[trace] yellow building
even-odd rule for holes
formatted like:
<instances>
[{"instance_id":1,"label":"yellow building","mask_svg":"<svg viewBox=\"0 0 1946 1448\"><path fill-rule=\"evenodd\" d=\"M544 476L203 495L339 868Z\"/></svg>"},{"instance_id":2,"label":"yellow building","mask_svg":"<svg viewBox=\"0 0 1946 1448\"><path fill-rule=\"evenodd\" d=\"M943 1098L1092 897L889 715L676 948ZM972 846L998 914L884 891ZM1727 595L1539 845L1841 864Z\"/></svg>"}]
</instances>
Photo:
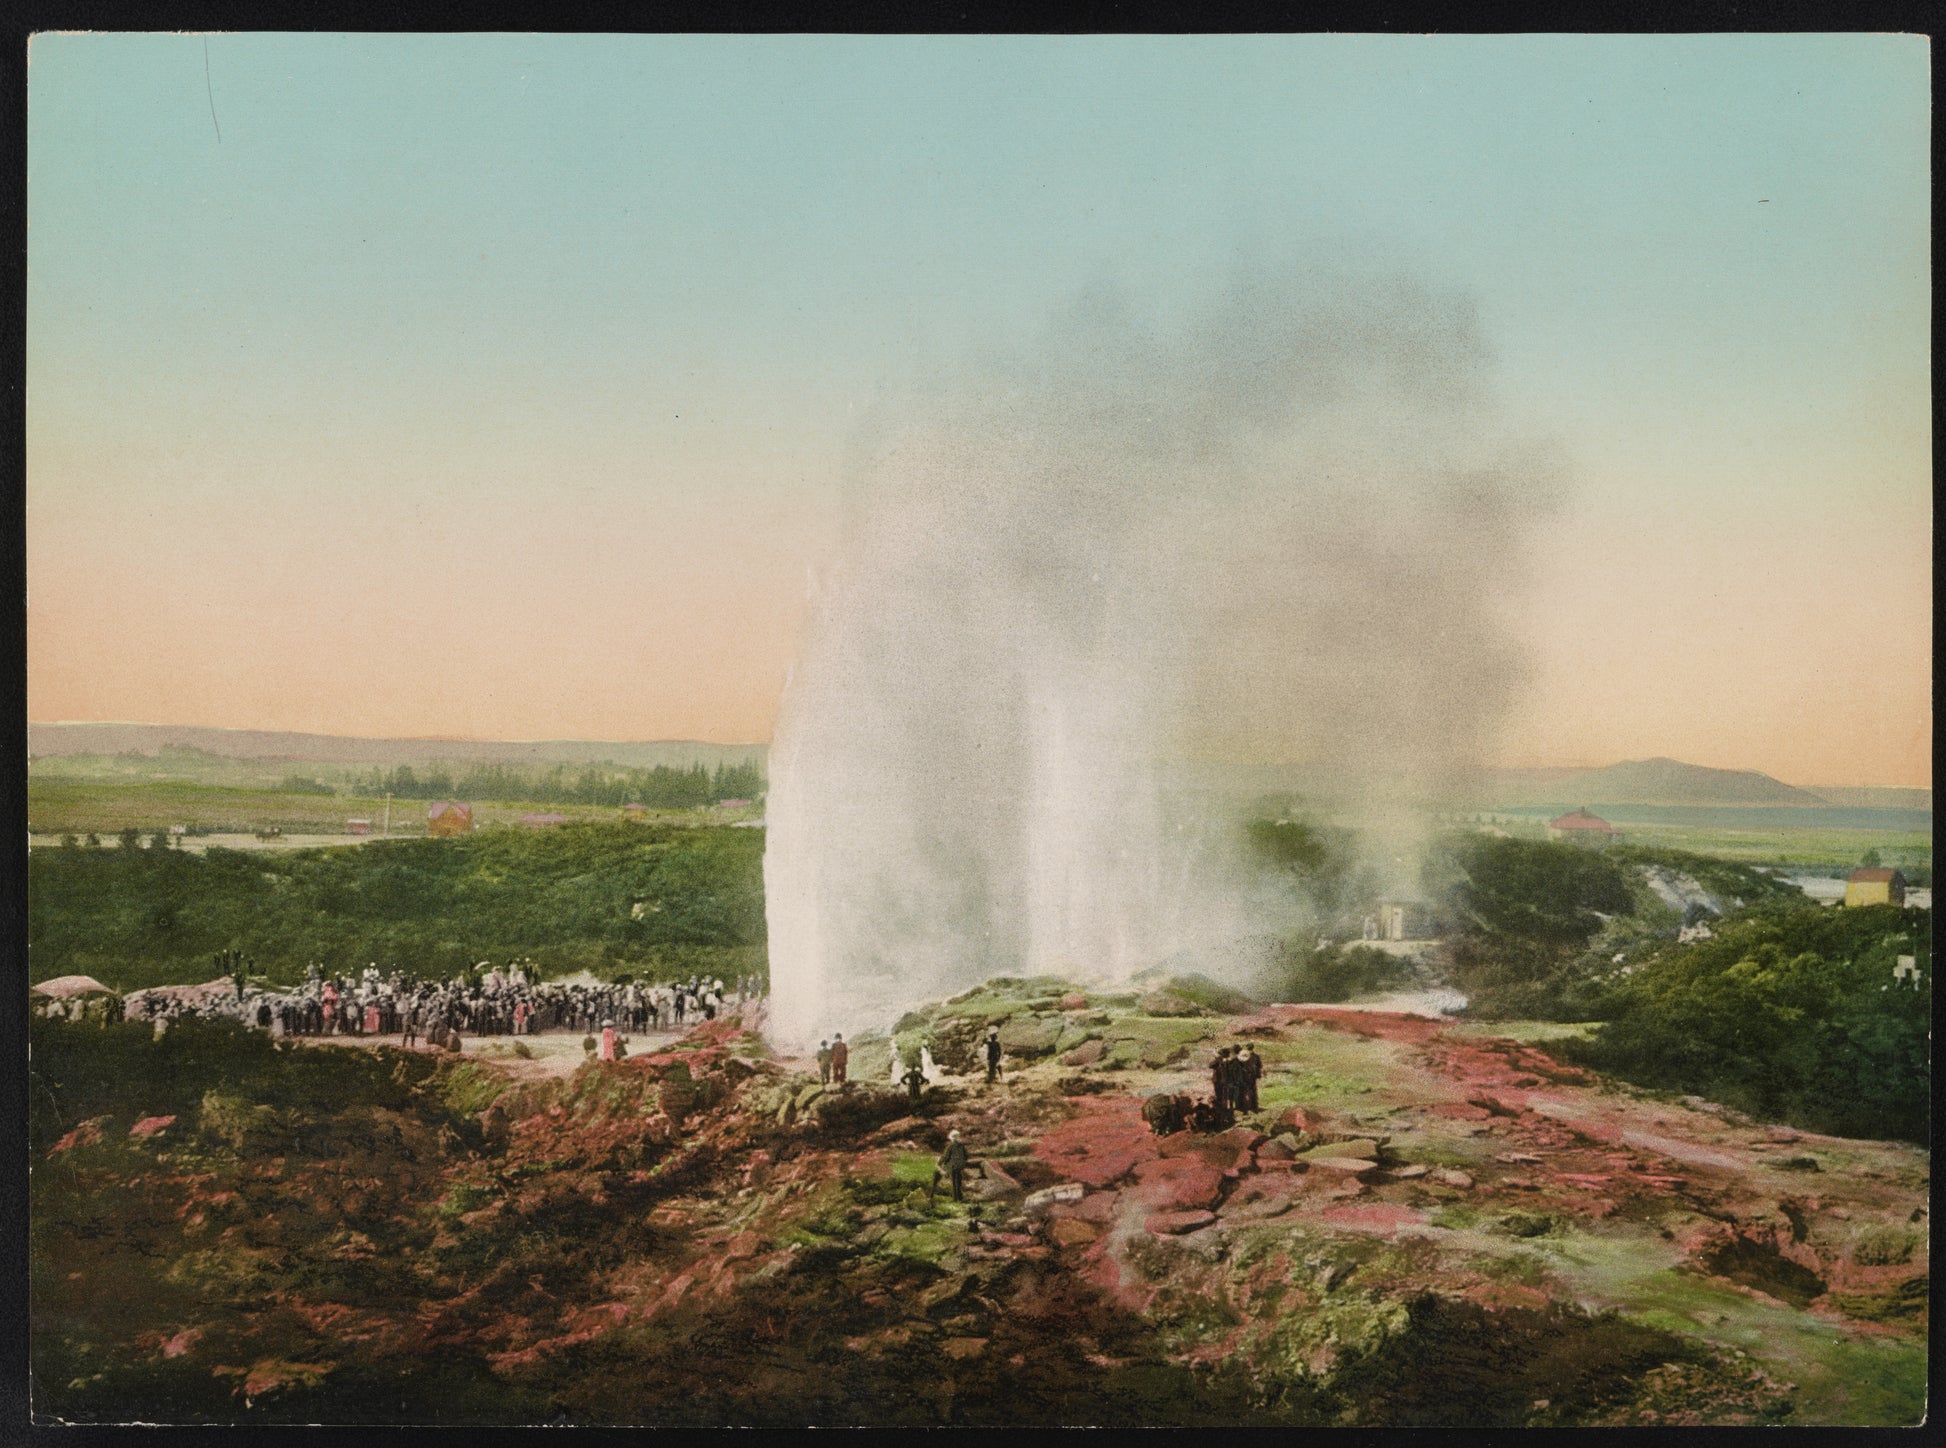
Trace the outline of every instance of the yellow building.
<instances>
[{"instance_id":1,"label":"yellow building","mask_svg":"<svg viewBox=\"0 0 1946 1448\"><path fill-rule=\"evenodd\" d=\"M1847 879L1844 901L1846 907L1880 904L1903 905L1906 883L1902 874L1896 869L1880 867L1862 867L1853 871Z\"/></svg>"},{"instance_id":2,"label":"yellow building","mask_svg":"<svg viewBox=\"0 0 1946 1448\"><path fill-rule=\"evenodd\" d=\"M429 809L427 834L434 837L458 835L473 830L474 822L471 807L467 804L443 801L434 803Z\"/></svg>"}]
</instances>

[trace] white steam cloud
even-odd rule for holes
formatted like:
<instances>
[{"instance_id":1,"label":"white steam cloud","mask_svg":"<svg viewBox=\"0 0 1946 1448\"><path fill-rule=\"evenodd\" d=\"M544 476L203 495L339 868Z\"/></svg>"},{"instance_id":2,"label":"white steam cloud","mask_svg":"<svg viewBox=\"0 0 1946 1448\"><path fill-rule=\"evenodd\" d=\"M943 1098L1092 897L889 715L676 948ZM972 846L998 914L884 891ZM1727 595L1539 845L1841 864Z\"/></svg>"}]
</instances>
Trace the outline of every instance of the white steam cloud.
<instances>
[{"instance_id":1,"label":"white steam cloud","mask_svg":"<svg viewBox=\"0 0 1946 1448\"><path fill-rule=\"evenodd\" d=\"M1520 674L1506 606L1547 471L1505 442L1484 388L1485 352L1468 305L1407 281L1311 271L1238 283L1186 326L1149 325L1112 297L1092 298L1063 320L1030 360L995 367L888 422L853 485L840 560L820 594L771 749L765 868L774 1035L785 1045L890 1022L900 1011L997 975L1051 970L1105 979L1291 923L1292 905L1240 866L1234 821L1215 817L1183 785L1195 760L1295 761L1395 809L1440 797L1480 756Z\"/></svg>"}]
</instances>

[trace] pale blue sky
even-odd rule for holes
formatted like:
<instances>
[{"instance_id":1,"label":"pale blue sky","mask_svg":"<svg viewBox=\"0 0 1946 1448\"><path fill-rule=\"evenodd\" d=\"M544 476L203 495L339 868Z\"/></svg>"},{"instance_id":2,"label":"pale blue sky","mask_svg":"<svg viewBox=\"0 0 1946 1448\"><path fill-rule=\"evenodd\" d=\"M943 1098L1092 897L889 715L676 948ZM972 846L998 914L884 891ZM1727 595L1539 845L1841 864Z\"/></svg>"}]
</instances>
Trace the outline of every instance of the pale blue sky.
<instances>
[{"instance_id":1,"label":"pale blue sky","mask_svg":"<svg viewBox=\"0 0 1946 1448\"><path fill-rule=\"evenodd\" d=\"M1573 460L1578 490L1561 546L1618 548L1641 531L1733 528L1757 513L1864 558L1889 554L1902 588L1931 578L1902 538L1929 520L1929 51L1923 38L1874 36L1570 37L851 38L220 35L202 36L42 36L30 59L29 502L45 639L71 660L87 631L49 577L89 539L161 537L192 560L210 525L327 528L353 512L394 542L490 548L490 532L428 528L428 516L477 505L517 530L521 500L552 487L610 535L617 508L717 506L817 537L854 412L918 366L1026 332L1079 289L1108 280L1166 311L1238 260L1322 247L1408 268L1475 295L1510 413L1548 430ZM604 732L632 709L654 734L655 699L618 696L568 732ZM50 663L35 717L71 717L86 701ZM772 676L796 626L780 589L773 634L748 668ZM145 606L141 579L99 582L90 607ZM318 566L321 576L405 566L409 550ZM1892 533L1831 539L1865 511ZM1596 754L1629 745L1569 720ZM681 553L704 545L677 526L659 545ZM126 675L107 657L72 678ZM506 733L509 717L449 730ZM1644 555L1613 588L1659 565Z\"/></svg>"}]
</instances>

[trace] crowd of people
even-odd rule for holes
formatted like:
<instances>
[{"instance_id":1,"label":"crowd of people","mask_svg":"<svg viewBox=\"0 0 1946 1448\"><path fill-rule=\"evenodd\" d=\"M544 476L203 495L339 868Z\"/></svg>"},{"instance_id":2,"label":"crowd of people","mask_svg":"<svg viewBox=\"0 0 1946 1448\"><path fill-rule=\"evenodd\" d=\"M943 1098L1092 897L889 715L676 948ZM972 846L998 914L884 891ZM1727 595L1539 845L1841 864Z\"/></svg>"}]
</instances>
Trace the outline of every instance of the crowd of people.
<instances>
[{"instance_id":1,"label":"crowd of people","mask_svg":"<svg viewBox=\"0 0 1946 1448\"><path fill-rule=\"evenodd\" d=\"M313 962L302 985L294 987L252 985L249 960L226 952L214 961L229 973L203 986L157 988L129 993L123 1003L126 1018L153 1021L160 1031L184 1018L226 1018L285 1037L401 1036L404 1045L449 1046L462 1036L528 1036L563 1030L589 1035L608 1029L642 1031L680 1028L762 998L763 982L756 976L740 976L728 984L720 978L691 975L685 982L541 982L532 961L515 961L503 969L485 962L444 982L411 975L396 968L382 973L375 962L356 975L330 974Z\"/></svg>"}]
</instances>

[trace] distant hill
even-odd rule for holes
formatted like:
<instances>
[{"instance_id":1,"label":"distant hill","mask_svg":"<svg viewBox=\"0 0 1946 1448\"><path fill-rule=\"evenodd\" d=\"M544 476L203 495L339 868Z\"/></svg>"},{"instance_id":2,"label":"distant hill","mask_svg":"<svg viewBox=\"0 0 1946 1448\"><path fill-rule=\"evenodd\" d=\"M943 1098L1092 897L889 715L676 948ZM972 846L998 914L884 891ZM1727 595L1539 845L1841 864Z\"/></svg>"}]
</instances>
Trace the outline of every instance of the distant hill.
<instances>
[{"instance_id":1,"label":"distant hill","mask_svg":"<svg viewBox=\"0 0 1946 1448\"><path fill-rule=\"evenodd\" d=\"M633 768L708 766L764 761L768 748L762 744L722 744L699 741L612 742L571 740L505 741L364 738L303 733L121 723L29 723L28 748L30 759L66 756L160 755L165 751L193 751L223 759L293 762L299 764L417 765L432 762L548 765L608 763Z\"/></svg>"},{"instance_id":2,"label":"distant hill","mask_svg":"<svg viewBox=\"0 0 1946 1448\"><path fill-rule=\"evenodd\" d=\"M1727 770L1693 765L1666 758L1654 758L1536 778L1537 771L1510 772L1497 777L1490 787L1494 803L1507 806L1552 803L1594 806L1606 804L1679 805L1779 805L1816 808L1834 803L1823 795L1783 783L1759 771Z\"/></svg>"}]
</instances>

